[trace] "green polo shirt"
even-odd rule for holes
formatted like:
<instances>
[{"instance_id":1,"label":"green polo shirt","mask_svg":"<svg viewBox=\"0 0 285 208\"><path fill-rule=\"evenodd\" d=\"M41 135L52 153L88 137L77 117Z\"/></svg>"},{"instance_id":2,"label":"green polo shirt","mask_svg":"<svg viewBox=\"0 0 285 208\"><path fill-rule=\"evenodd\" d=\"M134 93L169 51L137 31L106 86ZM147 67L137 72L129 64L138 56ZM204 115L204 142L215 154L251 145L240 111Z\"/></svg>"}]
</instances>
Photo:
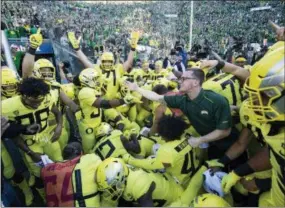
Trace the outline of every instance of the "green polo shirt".
<instances>
[{"instance_id":1,"label":"green polo shirt","mask_svg":"<svg viewBox=\"0 0 285 208\"><path fill-rule=\"evenodd\" d=\"M191 123L191 124L195 129L201 136L205 135L217 129L223 130L231 127L232 125L231 113L229 104L226 98L221 95L214 92L210 90L204 90L202 89L198 96L194 100L190 100L188 96L186 95L168 96L164 96L164 99L168 107L173 108L179 108L187 117Z\"/></svg>"}]
</instances>

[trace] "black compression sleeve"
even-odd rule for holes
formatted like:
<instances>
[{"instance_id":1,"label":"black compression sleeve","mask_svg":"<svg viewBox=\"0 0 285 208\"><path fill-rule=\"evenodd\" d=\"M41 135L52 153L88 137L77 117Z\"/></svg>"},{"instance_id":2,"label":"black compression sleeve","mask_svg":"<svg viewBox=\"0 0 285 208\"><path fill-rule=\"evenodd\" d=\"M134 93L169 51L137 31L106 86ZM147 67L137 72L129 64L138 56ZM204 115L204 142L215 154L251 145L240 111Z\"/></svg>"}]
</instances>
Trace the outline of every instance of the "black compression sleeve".
<instances>
[{"instance_id":1,"label":"black compression sleeve","mask_svg":"<svg viewBox=\"0 0 285 208\"><path fill-rule=\"evenodd\" d=\"M107 109L112 108L112 107L109 101L105 100L101 100L100 103L100 108Z\"/></svg>"},{"instance_id":2,"label":"black compression sleeve","mask_svg":"<svg viewBox=\"0 0 285 208\"><path fill-rule=\"evenodd\" d=\"M265 179L255 179L255 182L258 188L262 191L266 191L270 190L271 186L271 182L272 182L271 178L267 178Z\"/></svg>"},{"instance_id":3,"label":"black compression sleeve","mask_svg":"<svg viewBox=\"0 0 285 208\"><path fill-rule=\"evenodd\" d=\"M9 121L10 125L6 131L4 132L2 137L5 138L13 138L26 131L26 127L22 125L14 123L15 122Z\"/></svg>"}]
</instances>

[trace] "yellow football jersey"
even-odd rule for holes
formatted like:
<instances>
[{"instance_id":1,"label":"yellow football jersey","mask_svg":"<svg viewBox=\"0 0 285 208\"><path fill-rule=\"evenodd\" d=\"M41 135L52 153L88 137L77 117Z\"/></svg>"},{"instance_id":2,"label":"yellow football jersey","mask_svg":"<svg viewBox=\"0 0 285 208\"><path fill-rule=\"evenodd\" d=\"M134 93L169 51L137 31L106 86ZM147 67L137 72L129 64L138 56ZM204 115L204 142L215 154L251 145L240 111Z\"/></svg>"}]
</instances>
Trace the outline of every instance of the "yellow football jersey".
<instances>
[{"instance_id":1,"label":"yellow football jersey","mask_svg":"<svg viewBox=\"0 0 285 208\"><path fill-rule=\"evenodd\" d=\"M102 160L103 160L110 157L121 157L126 154L128 154L127 150L125 148L122 143L120 138L123 133L122 132L118 130L114 130L111 134L102 138L98 141L97 142L93 150L101 159Z\"/></svg>"},{"instance_id":2,"label":"yellow football jersey","mask_svg":"<svg viewBox=\"0 0 285 208\"><path fill-rule=\"evenodd\" d=\"M1 95L1 101L11 98L12 97L7 97L3 95Z\"/></svg>"},{"instance_id":3,"label":"yellow football jersey","mask_svg":"<svg viewBox=\"0 0 285 208\"><path fill-rule=\"evenodd\" d=\"M81 162L77 163L73 171L72 175L72 179L73 189L76 196L75 199L75 206L78 207L100 207L100 195L98 191L98 186L94 179L95 177L96 172L97 168L101 162L100 158L97 155L93 154L87 154L82 156L81 155L80 161Z\"/></svg>"},{"instance_id":4,"label":"yellow football jersey","mask_svg":"<svg viewBox=\"0 0 285 208\"><path fill-rule=\"evenodd\" d=\"M95 101L97 98L97 97L101 96L101 92L99 92L91 88L85 87L84 87L79 91L78 96L78 98L82 114L82 118L81 122L85 123L83 124L85 125L90 127L91 128L95 128L93 127L99 126L102 120L102 109L92 106Z\"/></svg>"},{"instance_id":5,"label":"yellow football jersey","mask_svg":"<svg viewBox=\"0 0 285 208\"><path fill-rule=\"evenodd\" d=\"M165 142L160 136L156 135L150 137L146 137L142 135L139 135L138 138L137 137L140 147L140 153L136 154L135 154L137 158L147 158L149 156L153 155L152 151L153 149L153 145L156 144L164 144Z\"/></svg>"},{"instance_id":6,"label":"yellow football jersey","mask_svg":"<svg viewBox=\"0 0 285 208\"><path fill-rule=\"evenodd\" d=\"M258 121L254 121L248 116L253 112L246 107L247 105L245 104L249 101L247 100L246 100L242 102L239 113L240 117L240 122L241 122L243 126L251 130L251 131L260 144L264 145L264 140L261 131L261 123L257 122Z\"/></svg>"},{"instance_id":7,"label":"yellow football jersey","mask_svg":"<svg viewBox=\"0 0 285 208\"><path fill-rule=\"evenodd\" d=\"M102 70L102 74L104 75L105 79L103 87L105 89L105 93L104 97L107 99L114 99L119 88L119 80L122 76L124 72L123 66L122 64L119 64L115 65L113 70L106 71L101 69L99 65L95 65L95 70Z\"/></svg>"},{"instance_id":8,"label":"yellow football jersey","mask_svg":"<svg viewBox=\"0 0 285 208\"><path fill-rule=\"evenodd\" d=\"M149 69L148 70L147 72L142 69L137 69L135 72L135 79L136 81L144 83L152 78L153 74L153 71Z\"/></svg>"},{"instance_id":9,"label":"yellow football jersey","mask_svg":"<svg viewBox=\"0 0 285 208\"><path fill-rule=\"evenodd\" d=\"M144 195L149 189L152 183L154 182L156 186L152 194L152 198L155 206L160 207L169 205L177 199L183 192L182 187L178 184L176 182L170 175L166 174L159 173L155 173L151 171L148 171L130 166L129 166L129 174L127 177L127 181L125 189L122 196L126 201L136 201Z\"/></svg>"},{"instance_id":10,"label":"yellow football jersey","mask_svg":"<svg viewBox=\"0 0 285 208\"><path fill-rule=\"evenodd\" d=\"M199 159L197 155L196 156L196 151L188 144L188 140L186 139L182 139L184 140L177 140L165 143L166 144L161 145L157 152L156 160L158 160L162 163L171 164L169 165L171 166L166 168L166 172L171 174L174 177L184 186L188 183L192 175L194 175L199 165Z\"/></svg>"},{"instance_id":11,"label":"yellow football jersey","mask_svg":"<svg viewBox=\"0 0 285 208\"><path fill-rule=\"evenodd\" d=\"M170 72L168 70L164 69L163 69L159 72L153 71L152 76L151 80L152 79L153 80L157 80L161 78L167 78L169 76Z\"/></svg>"},{"instance_id":12,"label":"yellow football jersey","mask_svg":"<svg viewBox=\"0 0 285 208\"><path fill-rule=\"evenodd\" d=\"M249 115L252 113L242 105L240 112L241 116L241 120L243 124L252 130L256 137L262 139L262 141L269 145L268 146L270 151L270 162L272 166L272 184L270 192L271 198L267 200L269 200L269 206L284 206L285 200L284 201L285 187L284 181L285 175L284 169L285 167L285 143L284 139L285 129L284 125L275 123L269 124L271 123L263 123L255 122L251 120ZM246 102L248 101L243 101Z\"/></svg>"},{"instance_id":13,"label":"yellow football jersey","mask_svg":"<svg viewBox=\"0 0 285 208\"><path fill-rule=\"evenodd\" d=\"M46 134L48 134L47 130L49 125L48 122L48 117L51 112L50 112L55 102L53 101L57 99L54 99L52 94L47 94L49 95L45 96L43 101L37 109L33 109L25 106L22 102L21 100L21 96L16 96L6 100L2 101L2 115L6 117L11 121L15 121L20 124L25 125L30 125L34 123L35 123L39 124L41 128L39 133L35 134L37 135L37 140L40 142L49 142L47 141L46 140ZM26 141L26 139L31 139L36 135L32 135L24 134L26 135L22 135Z\"/></svg>"},{"instance_id":14,"label":"yellow football jersey","mask_svg":"<svg viewBox=\"0 0 285 208\"><path fill-rule=\"evenodd\" d=\"M130 81L135 81L135 77L136 71L139 69L133 69L129 72L124 72L122 77L129 80Z\"/></svg>"},{"instance_id":15,"label":"yellow football jersey","mask_svg":"<svg viewBox=\"0 0 285 208\"><path fill-rule=\"evenodd\" d=\"M50 88L50 92L53 96L55 100L54 100L56 105L60 111L60 89L61 91L60 85L59 83L54 81L55 82L46 82L49 84ZM56 125L56 119L54 114L50 114L48 118L49 123L49 127L50 125L51 127Z\"/></svg>"},{"instance_id":16,"label":"yellow football jersey","mask_svg":"<svg viewBox=\"0 0 285 208\"><path fill-rule=\"evenodd\" d=\"M269 146L270 154L270 160L272 167L272 179L271 196L271 200L274 206L280 207L284 206L285 202L284 196L285 194L285 185L284 181L285 177L285 143L284 139L285 131L285 127L279 127L281 128L275 130L275 127L270 124L262 124L261 130L265 141Z\"/></svg>"},{"instance_id":17,"label":"yellow football jersey","mask_svg":"<svg viewBox=\"0 0 285 208\"><path fill-rule=\"evenodd\" d=\"M203 88L206 89L211 90L217 93L222 95L228 99L230 105L240 106L242 102L243 98L242 89L238 79L234 76L230 74L222 73L221 73L209 79L203 83Z\"/></svg>"},{"instance_id":18,"label":"yellow football jersey","mask_svg":"<svg viewBox=\"0 0 285 208\"><path fill-rule=\"evenodd\" d=\"M199 165L199 158L196 154L195 150L189 145L187 138L182 140L177 140L165 143L161 145L157 151L155 158L151 159L139 159L131 158L128 160L128 164L149 170L156 170L165 168L165 171L170 174L184 187L187 185L191 177L196 171ZM168 166L166 168L164 164Z\"/></svg>"}]
</instances>

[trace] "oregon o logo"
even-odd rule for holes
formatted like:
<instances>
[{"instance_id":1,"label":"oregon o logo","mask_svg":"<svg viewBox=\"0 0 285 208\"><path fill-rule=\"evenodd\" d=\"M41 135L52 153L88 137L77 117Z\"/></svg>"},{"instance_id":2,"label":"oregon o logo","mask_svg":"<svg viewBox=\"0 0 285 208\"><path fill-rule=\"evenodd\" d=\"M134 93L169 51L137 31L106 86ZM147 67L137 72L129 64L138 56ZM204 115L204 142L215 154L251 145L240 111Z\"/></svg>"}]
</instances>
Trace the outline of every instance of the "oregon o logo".
<instances>
[{"instance_id":1,"label":"oregon o logo","mask_svg":"<svg viewBox=\"0 0 285 208\"><path fill-rule=\"evenodd\" d=\"M31 139L27 139L25 142L27 146L30 146L34 144L35 142L35 141Z\"/></svg>"},{"instance_id":2,"label":"oregon o logo","mask_svg":"<svg viewBox=\"0 0 285 208\"><path fill-rule=\"evenodd\" d=\"M93 132L93 128L89 128L87 129L86 130L87 135L88 134L92 134Z\"/></svg>"}]
</instances>

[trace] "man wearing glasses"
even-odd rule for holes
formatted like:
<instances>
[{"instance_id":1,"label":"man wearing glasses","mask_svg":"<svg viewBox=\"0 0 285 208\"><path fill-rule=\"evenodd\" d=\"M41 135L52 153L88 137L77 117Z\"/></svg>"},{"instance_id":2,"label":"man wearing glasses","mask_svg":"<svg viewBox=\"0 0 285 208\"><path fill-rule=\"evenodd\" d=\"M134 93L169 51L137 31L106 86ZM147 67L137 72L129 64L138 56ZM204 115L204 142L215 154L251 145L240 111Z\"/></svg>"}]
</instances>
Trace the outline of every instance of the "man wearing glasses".
<instances>
[{"instance_id":1,"label":"man wearing glasses","mask_svg":"<svg viewBox=\"0 0 285 208\"><path fill-rule=\"evenodd\" d=\"M229 103L226 98L210 90L205 90L201 87L205 77L204 73L201 69L193 68L184 72L180 78L180 88L179 90L183 95L167 96L159 95L154 92L140 88L134 83L126 82L126 84L130 89L138 92L148 99L153 101L157 101L168 106L170 108L179 108L188 118L191 124L201 136L200 138L191 137L188 141L192 147L201 147L202 144L209 143L210 147L208 149L208 159L212 159L219 158L220 154L224 153L237 138L239 133L231 130L232 123L231 114Z\"/></svg>"}]
</instances>

